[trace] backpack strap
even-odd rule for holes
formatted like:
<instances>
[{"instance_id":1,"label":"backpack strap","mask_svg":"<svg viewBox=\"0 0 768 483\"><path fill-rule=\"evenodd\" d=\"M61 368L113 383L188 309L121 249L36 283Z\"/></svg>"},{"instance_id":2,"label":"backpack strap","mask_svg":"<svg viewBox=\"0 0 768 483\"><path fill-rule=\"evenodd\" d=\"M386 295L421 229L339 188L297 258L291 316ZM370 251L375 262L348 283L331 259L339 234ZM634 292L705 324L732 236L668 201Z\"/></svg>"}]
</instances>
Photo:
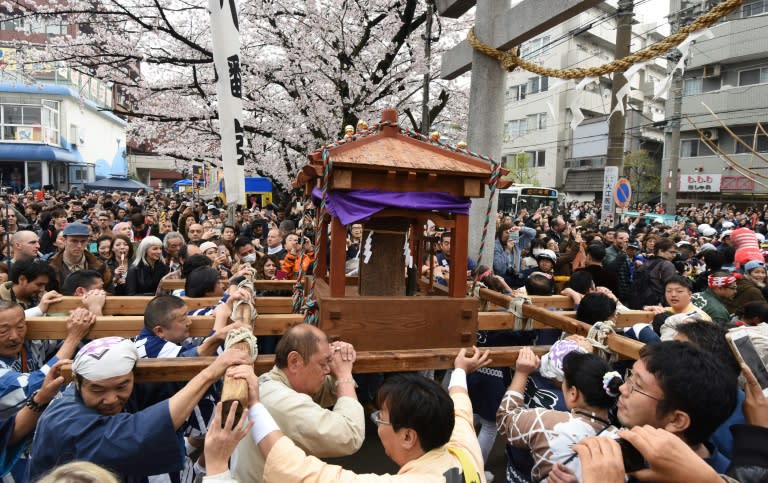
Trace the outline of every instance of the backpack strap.
<instances>
[{"instance_id":1,"label":"backpack strap","mask_svg":"<svg viewBox=\"0 0 768 483\"><path fill-rule=\"evenodd\" d=\"M464 483L481 483L481 478L476 466L468 453L464 448L456 447L446 447L447 451L458 459L464 476Z\"/></svg>"}]
</instances>

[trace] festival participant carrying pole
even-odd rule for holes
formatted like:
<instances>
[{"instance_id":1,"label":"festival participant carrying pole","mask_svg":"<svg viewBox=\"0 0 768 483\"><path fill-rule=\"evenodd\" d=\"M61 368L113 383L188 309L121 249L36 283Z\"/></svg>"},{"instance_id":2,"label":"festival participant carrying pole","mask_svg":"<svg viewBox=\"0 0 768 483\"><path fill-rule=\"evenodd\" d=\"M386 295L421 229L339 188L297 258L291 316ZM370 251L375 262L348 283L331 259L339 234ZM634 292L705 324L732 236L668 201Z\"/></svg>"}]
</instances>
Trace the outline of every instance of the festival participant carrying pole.
<instances>
[{"instance_id":1,"label":"festival participant carrying pole","mask_svg":"<svg viewBox=\"0 0 768 483\"><path fill-rule=\"evenodd\" d=\"M229 224L233 223L236 206L245 202L244 161L243 145L244 139L242 124L241 74L239 56L240 46L239 27L235 0L209 0L211 15L212 42L217 81L216 85L222 159L224 175L224 190L228 206Z\"/></svg>"},{"instance_id":2,"label":"festival participant carrying pole","mask_svg":"<svg viewBox=\"0 0 768 483\"><path fill-rule=\"evenodd\" d=\"M252 330L254 321L258 314L252 303L255 291L252 281L245 279L238 286L238 290L246 290L249 294L249 298L235 301L230 318L231 322L240 322L250 325L252 329L242 328L235 328L229 331L225 343L225 349L234 348L247 352L254 361L258 353L257 342ZM238 401L237 415L238 421L243 409L248 407L248 386L246 381L242 379L234 379L226 374L224 381L221 397L225 414L229 413L232 402Z\"/></svg>"},{"instance_id":3,"label":"festival participant carrying pole","mask_svg":"<svg viewBox=\"0 0 768 483\"><path fill-rule=\"evenodd\" d=\"M217 101L221 142L222 161L225 178L224 188L228 205L229 222L233 223L236 206L244 202L244 166L242 116L242 91L239 53L240 49L239 26L235 0L209 0L209 7L211 14L211 27L214 62L217 75ZM238 412L247 406L247 384L244 388L242 382L225 377L222 397L227 415L232 400L240 401ZM236 341L231 331L227 339L227 346L241 344L241 348L250 353L252 357L256 356L255 340L251 334L237 334L244 339ZM250 321L250 313L246 314L247 310L233 310L233 316ZM254 342L245 344L245 338Z\"/></svg>"}]
</instances>

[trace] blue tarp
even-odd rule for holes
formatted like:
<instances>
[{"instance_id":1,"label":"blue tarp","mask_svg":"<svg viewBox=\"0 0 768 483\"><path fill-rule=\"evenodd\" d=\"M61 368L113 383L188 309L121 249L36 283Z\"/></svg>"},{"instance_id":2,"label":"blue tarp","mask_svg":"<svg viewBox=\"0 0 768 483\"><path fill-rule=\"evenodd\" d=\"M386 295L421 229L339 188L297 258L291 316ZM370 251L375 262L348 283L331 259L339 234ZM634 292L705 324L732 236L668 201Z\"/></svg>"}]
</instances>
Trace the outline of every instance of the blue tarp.
<instances>
[{"instance_id":1,"label":"blue tarp","mask_svg":"<svg viewBox=\"0 0 768 483\"><path fill-rule=\"evenodd\" d=\"M129 191L134 192L142 189L148 192L152 192L154 189L142 183L129 178L117 177L110 177L91 183L85 183L85 189L93 190L114 191Z\"/></svg>"},{"instance_id":2,"label":"blue tarp","mask_svg":"<svg viewBox=\"0 0 768 483\"><path fill-rule=\"evenodd\" d=\"M261 177L245 177L245 193L272 193L272 182L269 178Z\"/></svg>"}]
</instances>

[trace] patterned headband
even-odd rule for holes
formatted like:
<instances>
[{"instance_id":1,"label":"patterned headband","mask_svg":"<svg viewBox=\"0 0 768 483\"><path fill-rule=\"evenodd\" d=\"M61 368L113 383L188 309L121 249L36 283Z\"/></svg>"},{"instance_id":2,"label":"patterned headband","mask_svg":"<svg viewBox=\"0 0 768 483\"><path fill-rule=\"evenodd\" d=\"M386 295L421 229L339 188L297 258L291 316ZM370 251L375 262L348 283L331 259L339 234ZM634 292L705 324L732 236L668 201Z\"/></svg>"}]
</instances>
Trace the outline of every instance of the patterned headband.
<instances>
[{"instance_id":1,"label":"patterned headband","mask_svg":"<svg viewBox=\"0 0 768 483\"><path fill-rule=\"evenodd\" d=\"M734 283L736 283L737 279L736 277L732 275L717 277L710 275L708 278L708 284L709 288L719 288L726 287Z\"/></svg>"}]
</instances>

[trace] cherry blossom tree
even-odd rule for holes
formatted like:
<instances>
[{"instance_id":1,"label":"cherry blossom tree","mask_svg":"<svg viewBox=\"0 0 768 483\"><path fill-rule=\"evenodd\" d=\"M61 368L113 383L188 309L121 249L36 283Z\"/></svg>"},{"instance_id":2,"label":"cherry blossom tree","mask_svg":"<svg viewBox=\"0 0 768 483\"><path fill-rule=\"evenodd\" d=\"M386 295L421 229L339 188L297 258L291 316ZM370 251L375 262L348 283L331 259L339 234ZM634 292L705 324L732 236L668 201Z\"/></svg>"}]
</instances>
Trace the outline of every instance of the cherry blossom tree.
<instances>
[{"instance_id":1,"label":"cherry blossom tree","mask_svg":"<svg viewBox=\"0 0 768 483\"><path fill-rule=\"evenodd\" d=\"M420 131L423 76L430 68L430 114L431 122L465 126L468 99L466 78L451 82L439 80L440 53L457 42L473 19L438 19L432 35L441 34L432 47L433 57L424 59L426 0L266 0L238 2L241 47L243 118L246 141L246 172L268 176L285 189L309 152L328 141L340 138L345 125L355 125L359 119L374 124L383 108L394 106L401 112L401 123ZM207 160L216 164L219 154L215 80L206 0L36 0L5 1L3 5L18 15L65 19L79 28L70 30L71 35L51 39L39 60L62 61L83 72L114 82L131 101L125 115L130 121L130 135L137 141L149 141L156 152L190 160Z\"/></svg>"}]
</instances>

